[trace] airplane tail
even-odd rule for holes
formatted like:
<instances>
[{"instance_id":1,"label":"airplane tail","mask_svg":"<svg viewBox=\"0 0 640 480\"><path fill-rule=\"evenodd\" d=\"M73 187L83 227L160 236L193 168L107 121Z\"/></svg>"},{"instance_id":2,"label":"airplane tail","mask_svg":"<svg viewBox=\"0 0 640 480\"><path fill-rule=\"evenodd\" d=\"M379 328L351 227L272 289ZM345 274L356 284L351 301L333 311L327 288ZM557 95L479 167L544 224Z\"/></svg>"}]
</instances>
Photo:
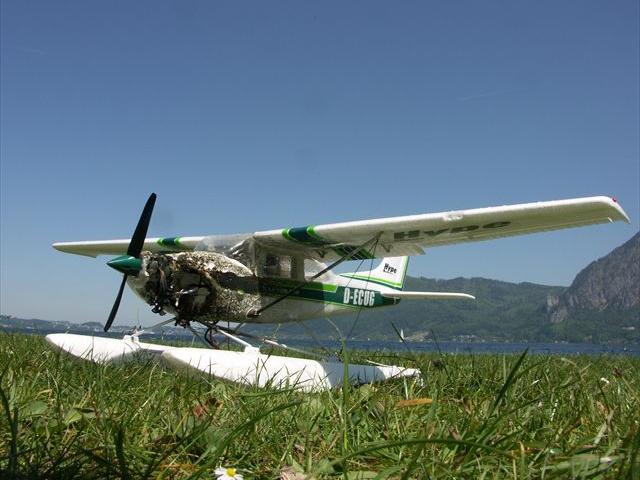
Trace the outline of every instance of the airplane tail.
<instances>
[{"instance_id":1,"label":"airplane tail","mask_svg":"<svg viewBox=\"0 0 640 480\"><path fill-rule=\"evenodd\" d=\"M383 285L398 290L402 290L403 288L406 275L409 257L405 256L401 257L387 257L383 258L380 264L374 269L369 271L341 274L345 277L368 281L372 283Z\"/></svg>"}]
</instances>

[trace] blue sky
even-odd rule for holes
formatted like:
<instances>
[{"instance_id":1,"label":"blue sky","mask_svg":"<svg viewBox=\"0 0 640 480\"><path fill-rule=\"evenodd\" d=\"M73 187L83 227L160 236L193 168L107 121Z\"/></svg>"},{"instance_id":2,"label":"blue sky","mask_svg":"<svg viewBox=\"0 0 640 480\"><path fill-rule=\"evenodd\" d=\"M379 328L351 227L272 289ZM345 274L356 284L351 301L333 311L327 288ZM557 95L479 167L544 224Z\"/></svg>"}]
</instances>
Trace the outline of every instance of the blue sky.
<instances>
[{"instance_id":1,"label":"blue sky","mask_svg":"<svg viewBox=\"0 0 640 480\"><path fill-rule=\"evenodd\" d=\"M103 264L108 258L93 259L56 253L49 245L55 241L128 238L150 191L159 196L149 234L158 236L245 232L283 227L604 194L616 196L632 219L632 226L621 223L434 249L412 260L409 274L443 278L481 276L506 280L568 285L579 270L634 235L640 218L639 9L638 1L392 2L27 2L1 1L0 116L0 311L18 316L103 322L109 312L121 277ZM127 292L119 314L120 323L153 319L148 307Z\"/></svg>"}]
</instances>

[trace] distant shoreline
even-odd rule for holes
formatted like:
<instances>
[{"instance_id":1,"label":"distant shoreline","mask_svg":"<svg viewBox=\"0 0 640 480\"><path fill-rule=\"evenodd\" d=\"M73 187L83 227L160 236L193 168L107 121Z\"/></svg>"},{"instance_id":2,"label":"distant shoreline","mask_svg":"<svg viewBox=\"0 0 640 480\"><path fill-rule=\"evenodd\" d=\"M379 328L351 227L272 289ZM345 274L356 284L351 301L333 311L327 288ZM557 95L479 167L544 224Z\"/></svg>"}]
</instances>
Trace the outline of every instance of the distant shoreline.
<instances>
[{"instance_id":1,"label":"distant shoreline","mask_svg":"<svg viewBox=\"0 0 640 480\"><path fill-rule=\"evenodd\" d=\"M405 352L414 354L439 352L451 354L519 354L528 349L528 354L539 355L626 355L640 358L640 344L599 344L558 342L554 343L534 342L502 342L480 341L469 342L451 341L434 341L410 342L375 340L356 340L352 339L348 341L348 348L361 351L374 351ZM0 333L44 336L50 333L70 333L119 338L125 333L121 331L108 333L87 331L82 329L43 329L1 328ZM290 346L311 349L321 347L335 351L341 350L341 343L336 340L323 340L319 344L309 339L291 338L282 339ZM177 330L175 334L169 330L161 334L145 334L144 338L157 341L162 339L172 342L190 342L193 337ZM196 340L195 346L201 346Z\"/></svg>"}]
</instances>

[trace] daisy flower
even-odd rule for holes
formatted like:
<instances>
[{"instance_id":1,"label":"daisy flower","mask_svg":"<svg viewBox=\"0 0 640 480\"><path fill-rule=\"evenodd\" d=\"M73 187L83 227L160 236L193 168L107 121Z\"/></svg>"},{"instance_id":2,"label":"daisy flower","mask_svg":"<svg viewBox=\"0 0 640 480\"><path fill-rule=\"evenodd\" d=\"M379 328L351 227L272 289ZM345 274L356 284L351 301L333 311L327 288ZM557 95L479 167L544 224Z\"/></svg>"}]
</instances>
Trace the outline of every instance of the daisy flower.
<instances>
[{"instance_id":1,"label":"daisy flower","mask_svg":"<svg viewBox=\"0 0 640 480\"><path fill-rule=\"evenodd\" d=\"M218 467L214 472L217 480L243 480L243 475L236 473L236 469L232 468Z\"/></svg>"}]
</instances>

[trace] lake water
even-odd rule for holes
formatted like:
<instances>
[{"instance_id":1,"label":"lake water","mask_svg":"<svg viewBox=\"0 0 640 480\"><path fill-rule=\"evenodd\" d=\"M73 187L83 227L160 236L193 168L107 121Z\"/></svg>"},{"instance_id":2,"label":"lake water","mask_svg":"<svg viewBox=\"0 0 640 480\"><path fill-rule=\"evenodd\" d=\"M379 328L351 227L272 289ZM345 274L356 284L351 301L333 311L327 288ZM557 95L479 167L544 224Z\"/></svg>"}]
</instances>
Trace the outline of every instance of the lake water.
<instances>
[{"instance_id":1,"label":"lake water","mask_svg":"<svg viewBox=\"0 0 640 480\"><path fill-rule=\"evenodd\" d=\"M506 343L482 342L454 342L450 341L434 342L415 342L365 341L351 340L346 344L349 348L358 350L403 352L435 352L473 354L492 353L519 354L528 348L528 354L583 355L621 355L640 356L640 345L636 344L622 345L624 346L581 343L528 343L524 342ZM290 346L305 349L317 349L320 344L310 339L282 339L281 342ZM322 345L329 350L334 352L341 350L341 343L337 341L320 341ZM35 330L11 329L16 332L45 335L49 333L57 333L61 330ZM192 337L184 335L164 337L168 340L189 341ZM111 332L107 335L100 332L98 336L107 336L120 339L122 334ZM161 339L160 335L141 336L144 342L145 338L157 340ZM93 334L86 331L77 331L71 330L70 333L77 333L87 335Z\"/></svg>"},{"instance_id":2,"label":"lake water","mask_svg":"<svg viewBox=\"0 0 640 480\"><path fill-rule=\"evenodd\" d=\"M376 351L385 350L396 352L408 351L417 352L474 353L500 353L519 354L528 348L528 354L586 355L602 355L606 354L640 356L640 345L617 346L580 343L507 343L477 342L470 343L458 342L411 342L349 341L347 347L359 350L372 350ZM288 345L297 347L314 348L319 346L317 342L304 340L289 340L284 342ZM320 342L330 350L340 350L340 342Z\"/></svg>"}]
</instances>

